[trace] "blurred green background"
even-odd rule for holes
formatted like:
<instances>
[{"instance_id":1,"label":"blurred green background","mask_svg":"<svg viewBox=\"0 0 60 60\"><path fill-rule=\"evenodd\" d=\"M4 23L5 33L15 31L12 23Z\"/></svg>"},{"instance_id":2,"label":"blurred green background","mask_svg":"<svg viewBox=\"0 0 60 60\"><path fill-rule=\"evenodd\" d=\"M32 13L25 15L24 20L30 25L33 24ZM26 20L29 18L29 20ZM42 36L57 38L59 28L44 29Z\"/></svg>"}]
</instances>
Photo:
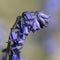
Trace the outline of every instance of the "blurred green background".
<instances>
[{"instance_id":1,"label":"blurred green background","mask_svg":"<svg viewBox=\"0 0 60 60\"><path fill-rule=\"evenodd\" d=\"M37 32L36 31L33 35L32 33L28 36L26 41L24 45L22 51L21 56L24 60L26 58L28 60L59 60L60 58L58 57L60 52L59 50L60 50L60 46L59 48L60 44L59 45L60 39L59 41L60 37L59 39L60 34L60 30L59 29L57 30L52 27L52 28L50 27L54 25L52 24L55 23L54 20L54 18L51 18L52 21L53 19L53 23L49 23L51 24L47 27L49 28L45 28ZM1 48L0 49L7 47L6 46L8 45L6 43L8 40L10 29L14 23L16 19L17 16L21 15L22 12L27 11L42 11L43 12L51 15L52 14L52 17L56 17L56 15L58 19L59 17L60 15L59 14L60 11L58 10L60 9L56 10L59 11L59 12L57 12L55 14L55 11L53 15L53 13L49 12L51 10L47 11L46 9L48 9L44 7L46 7L45 4L49 3L47 2L48 3L44 2L47 0L0 0L0 38L1 36L0 40L1 42L0 46ZM49 36L51 36L55 38L54 43L56 40L56 45L57 43L56 47L55 45L53 46L57 48L57 51L56 52L52 54L51 52L51 54L46 52L45 50L44 52L44 47L45 49L46 51L46 48L44 46L45 42L45 40L48 41L46 40L47 38L50 39ZM2 56L2 54L1 49L0 52L0 56ZM46 44L48 45L50 43ZM51 45L47 46L49 47ZM60 20L56 20L58 21ZM58 50L59 52L57 52ZM53 50L54 52L54 49Z\"/></svg>"}]
</instances>

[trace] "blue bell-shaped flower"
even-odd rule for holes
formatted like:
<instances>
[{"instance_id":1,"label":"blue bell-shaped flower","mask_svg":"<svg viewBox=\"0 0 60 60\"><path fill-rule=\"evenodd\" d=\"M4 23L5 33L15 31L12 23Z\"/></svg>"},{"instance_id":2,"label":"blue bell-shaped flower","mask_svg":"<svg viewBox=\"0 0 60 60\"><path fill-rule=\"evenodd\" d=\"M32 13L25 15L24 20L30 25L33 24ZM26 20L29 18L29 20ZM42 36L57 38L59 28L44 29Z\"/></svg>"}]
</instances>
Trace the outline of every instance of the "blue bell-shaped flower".
<instances>
[{"instance_id":1,"label":"blue bell-shaped flower","mask_svg":"<svg viewBox=\"0 0 60 60\"><path fill-rule=\"evenodd\" d=\"M31 31L33 32L40 29L40 26L38 21L36 21L38 20L34 21L33 26L32 24Z\"/></svg>"},{"instance_id":2,"label":"blue bell-shaped flower","mask_svg":"<svg viewBox=\"0 0 60 60\"><path fill-rule=\"evenodd\" d=\"M45 23L47 23L46 19L48 18L47 14L45 19L45 16L41 13L40 15L40 12L36 12L37 19L39 23L41 28L43 28L45 26L46 28L47 24ZM44 17L44 18L43 19L43 17Z\"/></svg>"},{"instance_id":3,"label":"blue bell-shaped flower","mask_svg":"<svg viewBox=\"0 0 60 60\"><path fill-rule=\"evenodd\" d=\"M49 20L47 20L51 17L43 13L39 13L42 18L44 19L47 24L48 24Z\"/></svg>"},{"instance_id":4,"label":"blue bell-shaped flower","mask_svg":"<svg viewBox=\"0 0 60 60\"><path fill-rule=\"evenodd\" d=\"M40 29L40 25L37 19L35 19L35 22L34 22L36 26L36 30L39 30Z\"/></svg>"},{"instance_id":5,"label":"blue bell-shaped flower","mask_svg":"<svg viewBox=\"0 0 60 60\"><path fill-rule=\"evenodd\" d=\"M29 33L28 28L29 27L25 26L23 28L23 34L27 36Z\"/></svg>"},{"instance_id":6,"label":"blue bell-shaped flower","mask_svg":"<svg viewBox=\"0 0 60 60\"><path fill-rule=\"evenodd\" d=\"M16 40L17 39L17 35L15 31L13 29L12 34L13 40Z\"/></svg>"},{"instance_id":7,"label":"blue bell-shaped flower","mask_svg":"<svg viewBox=\"0 0 60 60\"><path fill-rule=\"evenodd\" d=\"M25 38L21 38L23 39L19 39L21 40L17 42L20 44L21 42L21 44L25 44L23 43L27 40Z\"/></svg>"},{"instance_id":8,"label":"blue bell-shaped flower","mask_svg":"<svg viewBox=\"0 0 60 60\"><path fill-rule=\"evenodd\" d=\"M18 56L15 54L13 54L12 59L13 60L19 60Z\"/></svg>"},{"instance_id":9,"label":"blue bell-shaped flower","mask_svg":"<svg viewBox=\"0 0 60 60\"><path fill-rule=\"evenodd\" d=\"M22 13L22 18L23 16L24 20L32 20L31 13L27 11Z\"/></svg>"},{"instance_id":10,"label":"blue bell-shaped flower","mask_svg":"<svg viewBox=\"0 0 60 60\"><path fill-rule=\"evenodd\" d=\"M32 25L31 25L29 30L33 32L35 32L37 27L36 28L36 23L34 22L33 21Z\"/></svg>"},{"instance_id":11,"label":"blue bell-shaped flower","mask_svg":"<svg viewBox=\"0 0 60 60\"><path fill-rule=\"evenodd\" d=\"M40 19L41 23L43 23L44 27L46 23L45 21L42 17L38 18Z\"/></svg>"},{"instance_id":12,"label":"blue bell-shaped flower","mask_svg":"<svg viewBox=\"0 0 60 60\"><path fill-rule=\"evenodd\" d=\"M40 19L43 23L44 26L46 24L47 25L49 21L48 19L51 17L43 13L39 12L35 12L35 13L38 18L39 21Z\"/></svg>"}]
</instances>

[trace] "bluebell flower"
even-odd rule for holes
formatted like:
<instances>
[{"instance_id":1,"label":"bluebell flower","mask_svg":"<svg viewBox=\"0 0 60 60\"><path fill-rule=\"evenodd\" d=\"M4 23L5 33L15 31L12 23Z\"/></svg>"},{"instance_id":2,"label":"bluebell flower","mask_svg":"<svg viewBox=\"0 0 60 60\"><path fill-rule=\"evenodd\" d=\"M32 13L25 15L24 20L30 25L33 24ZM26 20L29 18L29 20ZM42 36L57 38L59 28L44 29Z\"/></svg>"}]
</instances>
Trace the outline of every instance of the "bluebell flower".
<instances>
[{"instance_id":1,"label":"bluebell flower","mask_svg":"<svg viewBox=\"0 0 60 60\"><path fill-rule=\"evenodd\" d=\"M28 28L29 27L25 26L23 28L23 34L27 36L29 33Z\"/></svg>"},{"instance_id":2,"label":"bluebell flower","mask_svg":"<svg viewBox=\"0 0 60 60\"><path fill-rule=\"evenodd\" d=\"M25 38L21 38L23 39L19 39L21 40L17 43L20 43L25 44L23 43L27 40Z\"/></svg>"},{"instance_id":3,"label":"bluebell flower","mask_svg":"<svg viewBox=\"0 0 60 60\"><path fill-rule=\"evenodd\" d=\"M9 37L9 41L16 40L17 39L17 35L14 30L15 29L11 29Z\"/></svg>"},{"instance_id":4,"label":"bluebell flower","mask_svg":"<svg viewBox=\"0 0 60 60\"><path fill-rule=\"evenodd\" d=\"M15 31L13 29L12 34L13 40L16 40L17 39L17 35Z\"/></svg>"},{"instance_id":5,"label":"bluebell flower","mask_svg":"<svg viewBox=\"0 0 60 60\"><path fill-rule=\"evenodd\" d=\"M23 16L24 20L32 20L31 13L27 11L22 13L22 18Z\"/></svg>"},{"instance_id":6,"label":"bluebell flower","mask_svg":"<svg viewBox=\"0 0 60 60\"><path fill-rule=\"evenodd\" d=\"M28 12L28 11L22 13L22 16L18 16L17 19L14 25L13 25L13 27L12 27L13 29L11 29L11 31L10 31L9 41L8 42L10 43L10 42L12 42L10 47L10 51L12 55L12 60L20 60L20 57L19 54L21 52L21 49L22 49L23 45L26 40L26 38L25 37L28 36L29 33L30 33L30 31L35 32L36 30L40 30L41 28L46 27L49 21L49 20L47 20L50 16L47 15L46 14L37 11L37 12ZM15 28L14 27L15 27ZM16 29L17 29L17 30ZM16 31L15 31L16 30ZM11 51L12 51L12 52Z\"/></svg>"},{"instance_id":7,"label":"bluebell flower","mask_svg":"<svg viewBox=\"0 0 60 60\"><path fill-rule=\"evenodd\" d=\"M47 24L48 24L49 20L47 20L51 17L50 16L43 13L40 13L40 16L44 19Z\"/></svg>"},{"instance_id":8,"label":"bluebell flower","mask_svg":"<svg viewBox=\"0 0 60 60\"><path fill-rule=\"evenodd\" d=\"M41 23L43 23L44 27L46 23L45 21L42 17L38 18L40 19Z\"/></svg>"},{"instance_id":9,"label":"bluebell flower","mask_svg":"<svg viewBox=\"0 0 60 60\"><path fill-rule=\"evenodd\" d=\"M45 26L46 27L47 26L49 21L48 22L48 18L51 17L47 15L40 12L35 12L35 13L40 24L41 29L42 28Z\"/></svg>"},{"instance_id":10,"label":"bluebell flower","mask_svg":"<svg viewBox=\"0 0 60 60\"><path fill-rule=\"evenodd\" d=\"M38 21L36 20L38 19L35 19L33 25L32 26L32 30L34 30L35 31L40 29L40 25Z\"/></svg>"},{"instance_id":11,"label":"bluebell flower","mask_svg":"<svg viewBox=\"0 0 60 60\"><path fill-rule=\"evenodd\" d=\"M18 56L15 54L13 54L12 59L13 60L19 60Z\"/></svg>"}]
</instances>

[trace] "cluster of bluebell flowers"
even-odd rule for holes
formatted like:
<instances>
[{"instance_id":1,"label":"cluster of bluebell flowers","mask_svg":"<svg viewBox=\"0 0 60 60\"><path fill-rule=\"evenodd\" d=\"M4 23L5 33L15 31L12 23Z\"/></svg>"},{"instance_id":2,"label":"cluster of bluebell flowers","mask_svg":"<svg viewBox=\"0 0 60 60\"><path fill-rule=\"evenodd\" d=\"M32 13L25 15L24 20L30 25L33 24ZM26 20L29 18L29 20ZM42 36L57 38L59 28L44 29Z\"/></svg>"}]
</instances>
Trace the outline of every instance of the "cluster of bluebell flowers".
<instances>
[{"instance_id":1,"label":"cluster of bluebell flowers","mask_svg":"<svg viewBox=\"0 0 60 60\"><path fill-rule=\"evenodd\" d=\"M20 57L20 53L24 43L26 39L26 36L28 36L30 32L34 32L41 29L45 27L47 27L49 21L48 20L50 16L47 15L38 11L34 12L30 12L27 11L23 12L21 16L17 16L16 21L11 29L8 42L8 47L7 45L6 51L8 52L9 56L9 60L21 60Z\"/></svg>"}]
</instances>

